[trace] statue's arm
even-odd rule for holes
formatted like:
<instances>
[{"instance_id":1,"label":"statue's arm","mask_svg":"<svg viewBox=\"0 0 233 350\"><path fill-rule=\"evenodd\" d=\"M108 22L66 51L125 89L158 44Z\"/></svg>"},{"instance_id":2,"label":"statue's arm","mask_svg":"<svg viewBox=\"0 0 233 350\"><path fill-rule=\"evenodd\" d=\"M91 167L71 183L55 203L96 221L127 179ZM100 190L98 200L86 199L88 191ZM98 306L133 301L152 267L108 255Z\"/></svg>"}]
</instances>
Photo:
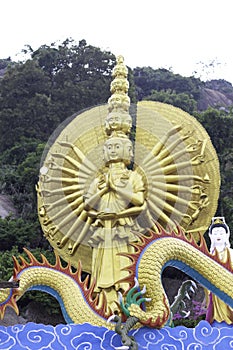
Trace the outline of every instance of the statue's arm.
<instances>
[{"instance_id":1,"label":"statue's arm","mask_svg":"<svg viewBox=\"0 0 233 350\"><path fill-rule=\"evenodd\" d=\"M101 197L109 191L109 187L107 182L102 182L101 185L100 189L98 185L99 184L99 180L97 178L91 185L88 192L84 198L84 209L87 211L94 210L95 212L95 209L94 209L97 203L100 201Z\"/></svg>"},{"instance_id":2,"label":"statue's arm","mask_svg":"<svg viewBox=\"0 0 233 350\"><path fill-rule=\"evenodd\" d=\"M139 215L140 213L146 209L147 205L146 201L144 201L143 205L139 206L134 206L126 209L117 214L117 218L122 218L126 217Z\"/></svg>"},{"instance_id":3,"label":"statue's arm","mask_svg":"<svg viewBox=\"0 0 233 350\"><path fill-rule=\"evenodd\" d=\"M136 190L132 184L133 183L128 182L128 184L124 187L120 187L114 184L113 180L112 179L110 175L109 180L109 187L118 194L118 195L126 200L135 206L139 206L139 207L143 205L145 200L143 185L142 185Z\"/></svg>"},{"instance_id":4,"label":"statue's arm","mask_svg":"<svg viewBox=\"0 0 233 350\"><path fill-rule=\"evenodd\" d=\"M84 209L88 211L95 207L95 206L99 201L102 196L106 193L108 192L108 188L106 187L98 191L89 198L85 198L85 202Z\"/></svg>"},{"instance_id":5,"label":"statue's arm","mask_svg":"<svg viewBox=\"0 0 233 350\"><path fill-rule=\"evenodd\" d=\"M115 191L121 196L125 199L129 201L129 203L133 204L135 206L142 206L145 200L144 197L144 193L143 191L137 192L136 193L131 191L124 188L122 188L114 186L115 187Z\"/></svg>"}]
</instances>

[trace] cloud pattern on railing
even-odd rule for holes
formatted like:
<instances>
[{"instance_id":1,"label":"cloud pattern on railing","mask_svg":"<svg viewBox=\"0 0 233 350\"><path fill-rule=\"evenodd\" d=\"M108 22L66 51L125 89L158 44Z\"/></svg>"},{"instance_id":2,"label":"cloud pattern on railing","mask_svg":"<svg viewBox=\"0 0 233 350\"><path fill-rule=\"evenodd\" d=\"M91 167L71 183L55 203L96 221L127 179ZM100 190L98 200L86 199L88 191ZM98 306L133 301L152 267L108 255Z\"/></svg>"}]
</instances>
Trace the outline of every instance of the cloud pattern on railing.
<instances>
[{"instance_id":1,"label":"cloud pattern on railing","mask_svg":"<svg viewBox=\"0 0 233 350\"><path fill-rule=\"evenodd\" d=\"M24 325L17 325L6 327L0 326L0 349L3 350L61 350L94 350L127 349L127 347L122 347L121 339L119 335L114 332L103 327L93 326L89 324L75 325L67 325L61 324L54 327L50 325L36 324L31 322ZM183 350L181 349L194 350L212 350L233 349L233 326L227 326L219 328L215 327L211 327L209 323L205 321L201 321L194 329L180 326L173 328L165 327L159 330L144 327L130 332L135 338L140 349L151 350L156 349Z\"/></svg>"}]
</instances>

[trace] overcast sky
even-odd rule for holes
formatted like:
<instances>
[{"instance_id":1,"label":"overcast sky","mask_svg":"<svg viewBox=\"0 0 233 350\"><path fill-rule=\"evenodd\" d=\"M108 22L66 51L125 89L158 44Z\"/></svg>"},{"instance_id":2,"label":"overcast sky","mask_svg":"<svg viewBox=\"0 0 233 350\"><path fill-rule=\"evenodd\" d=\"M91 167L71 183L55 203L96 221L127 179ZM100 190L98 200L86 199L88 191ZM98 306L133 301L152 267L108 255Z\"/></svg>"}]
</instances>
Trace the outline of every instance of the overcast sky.
<instances>
[{"instance_id":1,"label":"overcast sky","mask_svg":"<svg viewBox=\"0 0 233 350\"><path fill-rule=\"evenodd\" d=\"M208 65L214 61L214 69L206 69L207 76L202 75L201 79L225 79L233 84L233 56L232 47L233 25L232 0L144 0L140 1L132 0L120 0L116 1L104 0L68 0L64 1L56 0L5 0L0 3L0 58L6 58L11 56L14 60L27 43L35 50L41 45L72 38L78 43L80 39L85 39L87 43L105 50L109 50L116 55L122 54L125 58L125 63L132 68L137 67L150 66L155 69L163 67L185 76L191 76L197 70L200 77L203 65Z\"/></svg>"}]
</instances>

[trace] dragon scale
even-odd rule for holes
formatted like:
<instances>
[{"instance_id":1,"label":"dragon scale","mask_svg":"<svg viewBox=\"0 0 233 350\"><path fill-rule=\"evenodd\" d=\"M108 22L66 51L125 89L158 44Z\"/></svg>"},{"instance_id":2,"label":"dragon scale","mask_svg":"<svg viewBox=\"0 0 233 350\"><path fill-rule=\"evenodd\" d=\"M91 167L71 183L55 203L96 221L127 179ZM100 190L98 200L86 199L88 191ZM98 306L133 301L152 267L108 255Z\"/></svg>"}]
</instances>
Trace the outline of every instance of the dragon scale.
<instances>
[{"instance_id":1,"label":"dragon scale","mask_svg":"<svg viewBox=\"0 0 233 350\"><path fill-rule=\"evenodd\" d=\"M20 281L20 286L19 290L20 296L27 290L43 290L42 286L48 287L47 291L55 297L59 296L59 301L62 300L62 308L64 308L65 312L63 312L65 319L71 323L81 323L90 322L90 320L95 324L106 324L106 322L103 318L101 323L100 321L101 317L93 312L89 306L84 297L83 292L78 286L76 281L72 279L72 277L60 271L55 270L47 267L32 267L22 271L19 275Z\"/></svg>"},{"instance_id":2,"label":"dragon scale","mask_svg":"<svg viewBox=\"0 0 233 350\"><path fill-rule=\"evenodd\" d=\"M203 252L195 246L195 243L191 244L187 241L185 237L181 239L173 237L162 237L150 243L141 253L137 262L136 273L140 286L146 285L147 289L147 297L152 299L146 306L146 313L136 305L132 305L131 314L138 317L142 323L152 326L158 326L161 320L165 320L163 326L169 318L169 304L161 282L161 276L163 269L167 266L174 266L186 273L221 298L231 306L233 306L233 291L231 287L233 280L232 269L228 264L224 267L217 256L213 257L208 253L206 246L202 244Z\"/></svg>"}]
</instances>

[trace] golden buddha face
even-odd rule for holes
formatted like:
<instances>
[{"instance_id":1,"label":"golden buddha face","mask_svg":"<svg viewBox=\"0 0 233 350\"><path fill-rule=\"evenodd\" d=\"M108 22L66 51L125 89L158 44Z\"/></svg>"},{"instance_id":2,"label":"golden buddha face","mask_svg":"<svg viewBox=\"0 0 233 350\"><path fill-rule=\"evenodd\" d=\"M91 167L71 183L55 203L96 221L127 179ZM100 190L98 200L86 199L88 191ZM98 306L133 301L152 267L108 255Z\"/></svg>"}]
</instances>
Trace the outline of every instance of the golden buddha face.
<instances>
[{"instance_id":1,"label":"golden buddha face","mask_svg":"<svg viewBox=\"0 0 233 350\"><path fill-rule=\"evenodd\" d=\"M114 111L110 113L109 113L105 121L105 128L107 135L111 135L113 131L121 131L126 134L129 133L132 126L132 119L130 115L127 112L123 111Z\"/></svg>"},{"instance_id":2,"label":"golden buddha face","mask_svg":"<svg viewBox=\"0 0 233 350\"><path fill-rule=\"evenodd\" d=\"M113 131L115 130L119 130L121 129L122 119L121 115L122 114L114 112L116 113L111 113L107 116L106 121L106 127Z\"/></svg>"},{"instance_id":3,"label":"golden buddha face","mask_svg":"<svg viewBox=\"0 0 233 350\"><path fill-rule=\"evenodd\" d=\"M132 158L133 154L133 150L131 141L127 139L122 139L118 137L113 137L105 142L104 147L104 158L105 162L109 163L114 162L118 162L123 161L126 165L129 164Z\"/></svg>"},{"instance_id":4,"label":"golden buddha face","mask_svg":"<svg viewBox=\"0 0 233 350\"><path fill-rule=\"evenodd\" d=\"M128 162L128 165L131 161L133 156L133 148L132 143L129 139L126 143L125 141L124 150L124 154L125 160L129 161Z\"/></svg>"},{"instance_id":5,"label":"golden buddha face","mask_svg":"<svg viewBox=\"0 0 233 350\"><path fill-rule=\"evenodd\" d=\"M120 92L127 93L128 89L129 89L129 84L127 80L125 79L120 78L116 78L111 82L110 91L113 93Z\"/></svg>"},{"instance_id":6,"label":"golden buddha face","mask_svg":"<svg viewBox=\"0 0 233 350\"><path fill-rule=\"evenodd\" d=\"M130 99L127 95L123 93L119 93L115 92L108 100L109 107L109 111L116 110L123 110L127 112L129 112L128 111L130 104Z\"/></svg>"}]
</instances>

